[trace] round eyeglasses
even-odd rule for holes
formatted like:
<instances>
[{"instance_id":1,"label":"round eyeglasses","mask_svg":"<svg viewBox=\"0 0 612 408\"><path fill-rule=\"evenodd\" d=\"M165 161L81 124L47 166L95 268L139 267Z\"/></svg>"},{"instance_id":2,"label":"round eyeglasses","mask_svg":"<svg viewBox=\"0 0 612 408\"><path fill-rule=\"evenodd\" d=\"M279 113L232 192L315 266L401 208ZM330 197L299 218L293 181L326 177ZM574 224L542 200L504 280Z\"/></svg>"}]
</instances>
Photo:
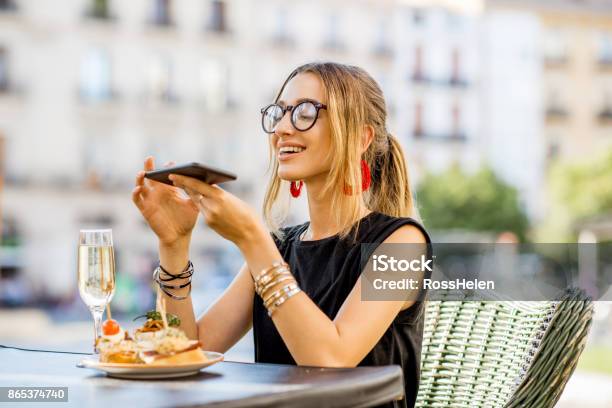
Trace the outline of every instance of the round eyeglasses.
<instances>
[{"instance_id":1,"label":"round eyeglasses","mask_svg":"<svg viewBox=\"0 0 612 408\"><path fill-rule=\"evenodd\" d=\"M284 107L278 104L272 104L261 109L262 117L262 127L265 132L271 134L275 132L277 126L284 116L287 111L291 112L290 120L294 128L299 131L306 131L313 127L318 117L319 110L328 108L325 104L312 101L303 101L294 106L291 105Z\"/></svg>"}]
</instances>

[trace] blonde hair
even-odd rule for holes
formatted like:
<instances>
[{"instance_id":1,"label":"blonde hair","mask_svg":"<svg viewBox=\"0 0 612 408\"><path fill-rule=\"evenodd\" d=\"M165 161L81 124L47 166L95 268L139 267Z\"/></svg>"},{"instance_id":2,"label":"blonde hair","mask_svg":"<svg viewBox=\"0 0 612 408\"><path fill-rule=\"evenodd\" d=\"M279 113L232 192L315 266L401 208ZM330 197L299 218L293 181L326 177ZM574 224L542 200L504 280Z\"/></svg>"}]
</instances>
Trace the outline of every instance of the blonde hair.
<instances>
[{"instance_id":1,"label":"blonde hair","mask_svg":"<svg viewBox=\"0 0 612 408\"><path fill-rule=\"evenodd\" d=\"M362 68L336 63L326 62L305 64L295 69L284 82L275 99L277 101L289 81L300 73L312 73L319 77L324 86L331 137L331 168L322 194L331 196L331 204L335 211L336 221L340 228L339 235L344 238L360 220L362 203L370 210L396 217L416 216L404 155L398 140L386 130L386 104L381 89L373 78ZM278 175L278 162L270 145L270 177L264 200L263 210L266 223L275 235L282 238L279 228L285 220L288 213L289 182L280 179ZM353 191L362 184L361 161L363 157L371 171L371 187L361 194L345 194L345 189ZM374 132L372 143L361 157L360 152L363 130L366 125L371 126Z\"/></svg>"}]
</instances>

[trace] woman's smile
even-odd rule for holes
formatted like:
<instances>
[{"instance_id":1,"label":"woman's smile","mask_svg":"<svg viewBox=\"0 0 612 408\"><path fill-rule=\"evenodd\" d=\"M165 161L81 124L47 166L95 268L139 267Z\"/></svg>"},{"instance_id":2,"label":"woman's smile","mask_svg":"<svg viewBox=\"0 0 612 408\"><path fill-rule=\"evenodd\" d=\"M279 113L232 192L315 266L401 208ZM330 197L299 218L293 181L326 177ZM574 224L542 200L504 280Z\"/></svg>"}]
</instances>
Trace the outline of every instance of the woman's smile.
<instances>
[{"instance_id":1,"label":"woman's smile","mask_svg":"<svg viewBox=\"0 0 612 408\"><path fill-rule=\"evenodd\" d=\"M277 157L279 161L286 161L296 157L302 155L306 149L306 147L302 145L294 143L286 142L282 142L277 145Z\"/></svg>"}]
</instances>

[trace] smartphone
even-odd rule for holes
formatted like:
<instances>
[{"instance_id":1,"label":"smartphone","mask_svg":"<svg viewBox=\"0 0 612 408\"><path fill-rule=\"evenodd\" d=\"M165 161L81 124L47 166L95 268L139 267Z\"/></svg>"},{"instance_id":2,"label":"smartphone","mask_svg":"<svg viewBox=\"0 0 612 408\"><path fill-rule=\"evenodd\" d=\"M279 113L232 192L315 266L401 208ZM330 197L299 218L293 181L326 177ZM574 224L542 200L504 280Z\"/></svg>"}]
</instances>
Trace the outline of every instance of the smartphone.
<instances>
[{"instance_id":1,"label":"smartphone","mask_svg":"<svg viewBox=\"0 0 612 408\"><path fill-rule=\"evenodd\" d=\"M171 180L167 177L171 174L177 174L195 178L209 184L218 184L229 181L236 180L237 178L236 174L206 166L196 162L195 162L149 171L145 173L145 177L150 179L170 185L173 185Z\"/></svg>"}]
</instances>

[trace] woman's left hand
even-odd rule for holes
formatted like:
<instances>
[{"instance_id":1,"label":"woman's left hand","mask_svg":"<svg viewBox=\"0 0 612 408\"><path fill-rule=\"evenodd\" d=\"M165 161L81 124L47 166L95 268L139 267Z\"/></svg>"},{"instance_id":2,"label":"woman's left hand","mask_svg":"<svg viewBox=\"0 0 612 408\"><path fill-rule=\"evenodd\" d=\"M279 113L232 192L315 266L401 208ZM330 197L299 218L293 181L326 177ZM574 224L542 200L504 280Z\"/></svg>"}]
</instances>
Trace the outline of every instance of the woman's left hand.
<instances>
[{"instance_id":1,"label":"woman's left hand","mask_svg":"<svg viewBox=\"0 0 612 408\"><path fill-rule=\"evenodd\" d=\"M215 185L211 185L191 177L173 174L169 177L173 182L175 186L184 189L203 214L206 224L222 236L235 243L239 247L258 237L260 232L266 230L253 210L249 205L232 194Z\"/></svg>"}]
</instances>

